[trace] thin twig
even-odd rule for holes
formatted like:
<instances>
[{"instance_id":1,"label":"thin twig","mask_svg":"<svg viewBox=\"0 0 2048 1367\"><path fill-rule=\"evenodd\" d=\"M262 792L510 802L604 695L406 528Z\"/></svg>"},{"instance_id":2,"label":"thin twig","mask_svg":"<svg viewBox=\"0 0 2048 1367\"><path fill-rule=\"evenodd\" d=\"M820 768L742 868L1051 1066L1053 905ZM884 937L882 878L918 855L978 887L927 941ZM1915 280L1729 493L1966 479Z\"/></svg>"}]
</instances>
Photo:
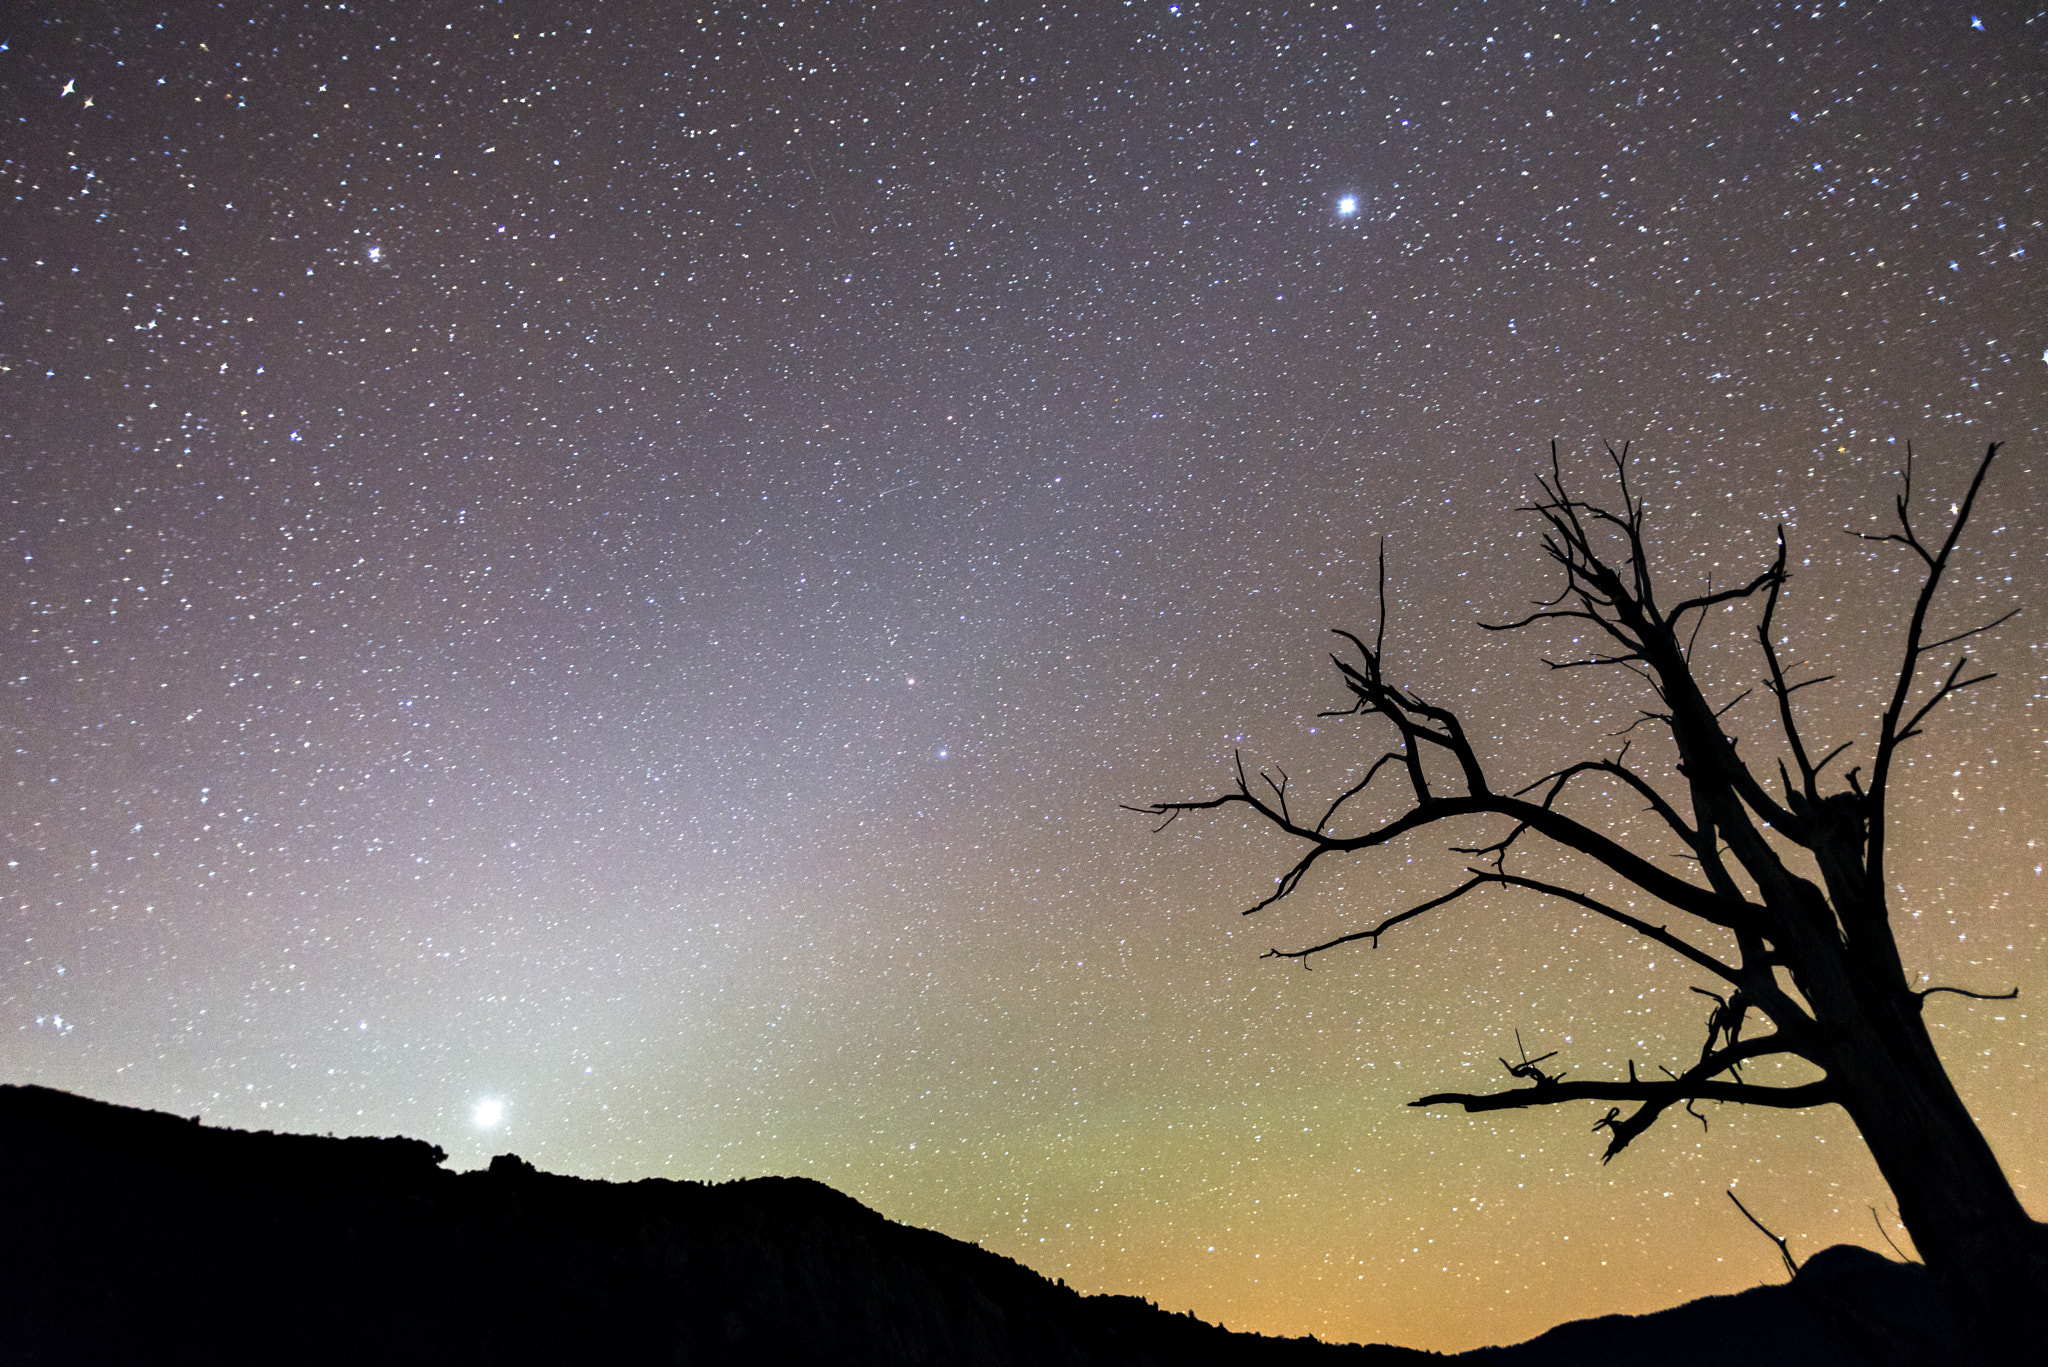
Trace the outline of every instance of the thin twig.
<instances>
[{"instance_id":1,"label":"thin twig","mask_svg":"<svg viewBox=\"0 0 2048 1367\"><path fill-rule=\"evenodd\" d=\"M1798 1265L1790 1253L1787 1240L1771 1231L1752 1213L1743 1204L1731 1189L1727 1193L1730 1199L1751 1223L1777 1245L1787 1271L1788 1279L1795 1278L1798 1272Z\"/></svg>"}]
</instances>

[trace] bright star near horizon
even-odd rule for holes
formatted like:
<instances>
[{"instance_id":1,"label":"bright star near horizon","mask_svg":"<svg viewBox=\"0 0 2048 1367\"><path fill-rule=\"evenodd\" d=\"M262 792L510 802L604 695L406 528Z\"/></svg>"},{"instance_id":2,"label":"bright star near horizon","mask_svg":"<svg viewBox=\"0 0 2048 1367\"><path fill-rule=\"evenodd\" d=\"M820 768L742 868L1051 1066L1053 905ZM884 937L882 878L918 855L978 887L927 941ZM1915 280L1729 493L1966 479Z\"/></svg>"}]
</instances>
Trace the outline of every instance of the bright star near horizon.
<instances>
[{"instance_id":1,"label":"bright star near horizon","mask_svg":"<svg viewBox=\"0 0 2048 1367\"><path fill-rule=\"evenodd\" d=\"M491 1129L497 1127L502 1121L505 1106L501 1100L487 1098L477 1101L473 1113L473 1122L476 1127L482 1129Z\"/></svg>"},{"instance_id":2,"label":"bright star near horizon","mask_svg":"<svg viewBox=\"0 0 2048 1367\"><path fill-rule=\"evenodd\" d=\"M1355 214L1357 210L1357 200L1355 196L1344 196L1337 202L1337 211L1340 216L1350 216Z\"/></svg>"}]
</instances>

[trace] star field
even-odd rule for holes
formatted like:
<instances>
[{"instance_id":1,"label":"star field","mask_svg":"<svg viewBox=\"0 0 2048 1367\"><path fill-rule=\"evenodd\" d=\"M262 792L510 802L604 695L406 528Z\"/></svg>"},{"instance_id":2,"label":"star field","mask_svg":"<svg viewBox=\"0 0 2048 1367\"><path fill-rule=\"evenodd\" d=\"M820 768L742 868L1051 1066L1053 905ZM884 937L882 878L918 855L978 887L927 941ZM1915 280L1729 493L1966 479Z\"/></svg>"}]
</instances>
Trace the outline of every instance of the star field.
<instances>
[{"instance_id":1,"label":"star field","mask_svg":"<svg viewBox=\"0 0 2048 1367\"><path fill-rule=\"evenodd\" d=\"M1455 1350L1770 1280L1778 1257L1721 1195L1731 1186L1799 1252L1906 1236L1838 1111L1671 1118L1607 1168L1591 1107L1476 1117L1404 1107L1423 1091L1493 1082L1515 1034L1588 1075L1696 1055L1703 1017L1686 964L1550 907L1480 899L1302 971L1257 960L1441 890L1460 861L1433 841L1335 870L1247 922L1287 854L1233 817L1152 830L1117 804L1213 792L1237 749L1326 799L1353 781L1384 738L1316 714L1341 702L1325 630L1371 628L1379 537L1386 535L1393 656L1414 686L1457 705L1504 777L1610 752L1636 701L1618 681L1540 665L1548 640L1482 633L1549 584L1524 501L1557 438L1578 486L1598 490L1602 441L1627 442L1672 583L1746 580L1785 523L1797 574L1782 612L1797 650L1840 679L1811 697L1815 732L1849 740L1873 727L1911 572L1843 531L1888 515L1909 440L1920 516L1939 519L1987 442L2007 442L1938 613L1959 627L2024 607L1980 652L2000 678L1956 701L1905 774L1894 811L1895 911L1913 972L2019 1001L1929 1003L1951 1071L2032 1210L2048 1173L2042 1045L2048 562L2047 16L2023 6L1546 4L429 4L16 6L0 22L0 908L0 1075L245 1128L421 1136L468 1168L508 1149L547 1169L616 1179L815 1175L893 1217L980 1242L1084 1290L1134 1293L1244 1329ZM1756 683L1754 620L1729 614L1698 646L1723 697Z\"/></svg>"}]
</instances>

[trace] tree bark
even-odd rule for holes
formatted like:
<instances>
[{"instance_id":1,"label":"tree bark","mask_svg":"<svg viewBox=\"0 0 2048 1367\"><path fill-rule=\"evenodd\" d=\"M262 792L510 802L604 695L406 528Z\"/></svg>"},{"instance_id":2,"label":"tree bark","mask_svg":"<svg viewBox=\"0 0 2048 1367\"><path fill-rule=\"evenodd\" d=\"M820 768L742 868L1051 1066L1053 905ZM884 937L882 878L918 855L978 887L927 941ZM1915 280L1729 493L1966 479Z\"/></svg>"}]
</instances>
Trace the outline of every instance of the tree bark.
<instances>
[{"instance_id":1,"label":"tree bark","mask_svg":"<svg viewBox=\"0 0 2048 1367\"><path fill-rule=\"evenodd\" d=\"M1899 982L1895 987L1865 984L1868 1005L1852 1028L1829 1030L1828 1012L1821 1012L1824 1031L1840 1043L1826 1051L1829 1077L1896 1199L1900 1218L1929 1268L1936 1274L1962 1322L1982 1335L1986 1360L2023 1361L2022 1350L2041 1343L2042 1307L2048 1300L2048 1229L2030 1217L1942 1065L1921 1014L1923 999Z\"/></svg>"}]
</instances>

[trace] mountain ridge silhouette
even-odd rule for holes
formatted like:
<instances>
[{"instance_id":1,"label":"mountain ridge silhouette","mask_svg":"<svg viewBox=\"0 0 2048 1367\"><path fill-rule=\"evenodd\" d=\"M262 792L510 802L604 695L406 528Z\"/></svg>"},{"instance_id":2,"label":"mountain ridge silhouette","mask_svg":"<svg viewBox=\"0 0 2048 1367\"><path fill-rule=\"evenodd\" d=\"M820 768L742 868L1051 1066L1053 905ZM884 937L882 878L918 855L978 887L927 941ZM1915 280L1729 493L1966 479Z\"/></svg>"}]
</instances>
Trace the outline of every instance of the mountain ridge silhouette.
<instances>
[{"instance_id":1,"label":"mountain ridge silhouette","mask_svg":"<svg viewBox=\"0 0 2048 1367\"><path fill-rule=\"evenodd\" d=\"M0 1240L0 1362L10 1367L63 1367L127 1360L161 1363L602 1363L729 1364L1084 1364L1088 1367L1461 1363L1522 1367L1621 1359L1653 1363L1889 1367L1936 1361L1956 1339L1925 1269L1845 1246L1815 1254L1792 1282L1694 1301L1662 1312L1568 1322L1522 1344L1448 1356L1388 1345L1346 1345L1236 1333L1126 1295L1085 1296L978 1245L891 1221L819 1181L771 1176L714 1184L653 1179L618 1184L546 1173L509 1153L470 1173L447 1170L443 1150L422 1140L240 1131L30 1085L0 1085L0 1170L8 1174L8 1237Z\"/></svg>"},{"instance_id":2,"label":"mountain ridge silhouette","mask_svg":"<svg viewBox=\"0 0 2048 1367\"><path fill-rule=\"evenodd\" d=\"M0 1170L10 1174L9 1236L0 1242L0 1361L11 1367L66 1367L129 1360L156 1363L584 1363L1079 1364L1102 1367L1184 1364L1400 1364L1447 1360L1432 1353L1240 1334L1124 1296L1084 1296L980 1246L890 1221L829 1186L801 1177L762 1177L712 1185L653 1178L618 1184L545 1173L509 1153L480 1171L451 1172L439 1147L409 1138L340 1138L231 1130L34 1086L0 1086Z\"/></svg>"}]
</instances>

